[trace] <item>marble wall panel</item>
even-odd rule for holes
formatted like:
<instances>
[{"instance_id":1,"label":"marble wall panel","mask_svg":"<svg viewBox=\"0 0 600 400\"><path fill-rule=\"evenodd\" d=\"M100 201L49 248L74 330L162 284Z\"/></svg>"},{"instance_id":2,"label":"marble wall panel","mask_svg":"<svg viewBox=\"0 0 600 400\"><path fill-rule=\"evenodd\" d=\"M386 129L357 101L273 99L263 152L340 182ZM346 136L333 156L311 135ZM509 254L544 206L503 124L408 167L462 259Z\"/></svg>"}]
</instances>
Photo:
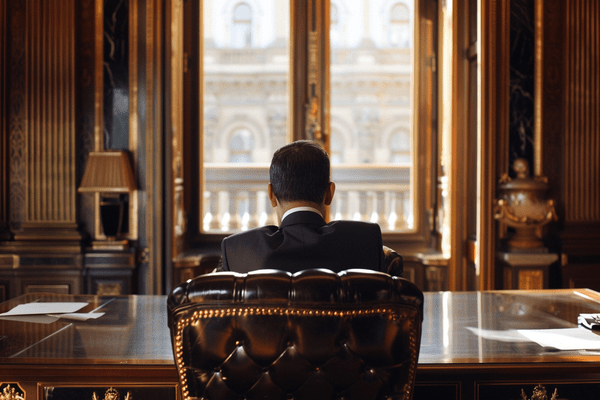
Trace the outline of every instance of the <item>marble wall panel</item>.
<instances>
[{"instance_id":1,"label":"marble wall panel","mask_svg":"<svg viewBox=\"0 0 600 400\"><path fill-rule=\"evenodd\" d=\"M104 136L104 148L109 149L129 149L129 89L128 85L129 77L129 59L128 38L129 0L104 0Z\"/></svg>"},{"instance_id":2,"label":"marble wall panel","mask_svg":"<svg viewBox=\"0 0 600 400\"><path fill-rule=\"evenodd\" d=\"M516 158L526 158L529 162L530 170L533 170L534 138L534 93L535 39L534 30L535 0L512 0L510 8L510 86L509 117L509 166L511 166ZM514 173L511 169L510 174L514 178Z\"/></svg>"}]
</instances>

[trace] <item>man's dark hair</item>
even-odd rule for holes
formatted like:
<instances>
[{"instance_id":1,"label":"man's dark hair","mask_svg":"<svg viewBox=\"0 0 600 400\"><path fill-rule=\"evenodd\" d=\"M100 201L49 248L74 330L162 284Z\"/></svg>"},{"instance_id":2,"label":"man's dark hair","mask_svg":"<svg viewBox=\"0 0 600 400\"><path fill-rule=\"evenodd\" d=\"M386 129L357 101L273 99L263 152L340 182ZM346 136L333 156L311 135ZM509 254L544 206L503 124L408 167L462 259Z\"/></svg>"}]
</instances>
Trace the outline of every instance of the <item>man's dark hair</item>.
<instances>
[{"instance_id":1,"label":"man's dark hair","mask_svg":"<svg viewBox=\"0 0 600 400\"><path fill-rule=\"evenodd\" d=\"M330 182L330 163L328 155L318 143L312 141L300 140L289 144L282 147L274 153L270 168L270 181L274 193L278 200L287 202L294 201L310 201L318 204L322 203Z\"/></svg>"}]
</instances>

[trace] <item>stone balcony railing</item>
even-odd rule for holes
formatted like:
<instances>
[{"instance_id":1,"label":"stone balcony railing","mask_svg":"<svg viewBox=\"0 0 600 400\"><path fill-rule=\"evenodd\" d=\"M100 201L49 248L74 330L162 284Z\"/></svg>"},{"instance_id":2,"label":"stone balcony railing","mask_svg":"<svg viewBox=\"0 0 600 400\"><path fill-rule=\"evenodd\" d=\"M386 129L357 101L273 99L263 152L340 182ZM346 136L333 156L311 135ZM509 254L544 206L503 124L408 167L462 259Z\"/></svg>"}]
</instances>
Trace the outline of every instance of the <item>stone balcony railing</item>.
<instances>
[{"instance_id":1,"label":"stone balcony railing","mask_svg":"<svg viewBox=\"0 0 600 400\"><path fill-rule=\"evenodd\" d=\"M332 220L345 219L368 221L379 223L383 232L402 231L413 228L413 212L410 188L411 181L410 166L406 164L390 164L377 166L359 165L332 166L332 180L337 186L330 212ZM205 179L203 213L203 230L208 233L237 232L268 224L277 224L275 213L269 202L266 190L269 179L268 174L268 165L260 164L215 164L205 164Z\"/></svg>"}]
</instances>

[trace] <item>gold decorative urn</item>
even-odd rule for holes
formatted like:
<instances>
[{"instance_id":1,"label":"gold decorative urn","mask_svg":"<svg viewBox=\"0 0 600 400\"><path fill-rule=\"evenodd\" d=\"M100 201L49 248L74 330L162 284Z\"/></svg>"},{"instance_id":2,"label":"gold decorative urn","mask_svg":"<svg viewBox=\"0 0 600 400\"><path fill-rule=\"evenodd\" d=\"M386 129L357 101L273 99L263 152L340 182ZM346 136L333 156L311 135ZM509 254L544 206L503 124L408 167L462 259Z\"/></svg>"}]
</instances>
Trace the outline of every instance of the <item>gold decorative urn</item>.
<instances>
[{"instance_id":1,"label":"gold decorative urn","mask_svg":"<svg viewBox=\"0 0 600 400\"><path fill-rule=\"evenodd\" d=\"M542 241L542 227L547 224L558 219L556 214L553 199L546 199L548 188L547 178L542 176L530 177L527 159L520 158L515 160L513 167L517 178L511 179L506 173L502 176L498 188L499 198L495 202L495 218L501 222L501 237L506 236L506 226L514 228L514 234L508 238L507 243L508 250L517 252L546 251Z\"/></svg>"}]
</instances>

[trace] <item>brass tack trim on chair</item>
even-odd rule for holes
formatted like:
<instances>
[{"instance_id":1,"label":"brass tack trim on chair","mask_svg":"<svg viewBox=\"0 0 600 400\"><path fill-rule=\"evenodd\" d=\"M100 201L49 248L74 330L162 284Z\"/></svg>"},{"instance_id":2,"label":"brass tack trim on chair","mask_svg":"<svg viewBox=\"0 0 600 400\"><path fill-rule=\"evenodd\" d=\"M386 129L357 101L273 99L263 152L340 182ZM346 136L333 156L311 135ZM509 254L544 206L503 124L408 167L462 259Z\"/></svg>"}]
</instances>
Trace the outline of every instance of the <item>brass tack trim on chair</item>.
<instances>
[{"instance_id":1,"label":"brass tack trim on chair","mask_svg":"<svg viewBox=\"0 0 600 400\"><path fill-rule=\"evenodd\" d=\"M374 309L341 311L304 309L292 309L276 307L272 308L247 307L243 308L232 308L217 310L209 310L195 311L191 317L180 320L177 325L177 329L175 337L175 351L176 363L181 380L183 400L190 400L187 380L183 372L185 368L183 357L183 330L188 326L193 324L202 319L255 315L304 316L308 315L320 317L325 316L345 317L350 316L375 315L379 314L395 320L402 320L407 319L411 320L408 338L412 356L411 365L409 369L410 379L414 381L414 376L416 373L417 358L416 346L417 340L416 336L417 332L413 323L414 315L417 311L408 309L396 310L389 308L380 308ZM408 389L404 388L404 398L410 398L410 394Z\"/></svg>"}]
</instances>

